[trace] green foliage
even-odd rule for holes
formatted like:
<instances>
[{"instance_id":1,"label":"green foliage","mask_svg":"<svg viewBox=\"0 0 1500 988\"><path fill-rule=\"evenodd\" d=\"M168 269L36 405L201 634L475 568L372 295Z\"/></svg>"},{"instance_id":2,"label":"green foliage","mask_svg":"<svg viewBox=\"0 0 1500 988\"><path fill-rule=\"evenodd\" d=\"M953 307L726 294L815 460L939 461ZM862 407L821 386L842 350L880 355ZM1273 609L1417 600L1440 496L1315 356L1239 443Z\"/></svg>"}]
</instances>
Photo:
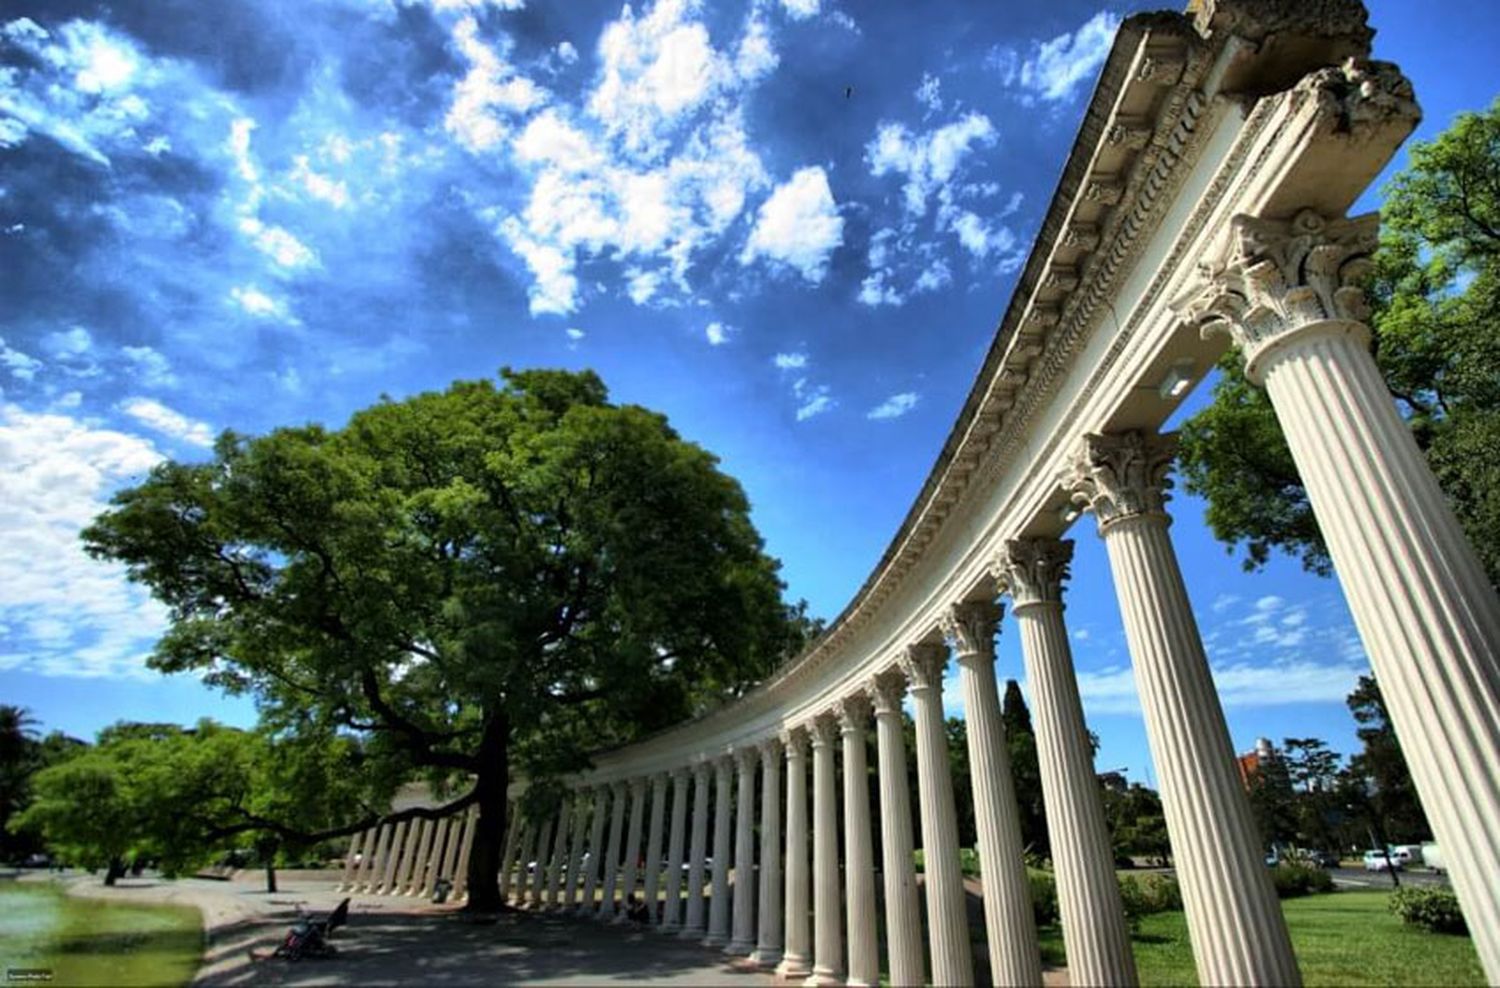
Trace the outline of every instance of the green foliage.
<instances>
[{"instance_id":1,"label":"green foliage","mask_svg":"<svg viewBox=\"0 0 1500 988\"><path fill-rule=\"evenodd\" d=\"M1165 864L1170 854L1170 847L1161 800L1157 792L1138 783L1126 785L1122 776L1106 776L1106 783L1100 788L1106 822L1111 832L1116 857L1142 856L1159 864Z\"/></svg>"},{"instance_id":2,"label":"green foliage","mask_svg":"<svg viewBox=\"0 0 1500 988\"><path fill-rule=\"evenodd\" d=\"M1403 923L1422 927L1430 931L1439 933L1462 934L1467 933L1467 925L1457 897L1450 889L1437 887L1416 887L1406 886L1391 894L1389 902L1390 911L1401 919Z\"/></svg>"},{"instance_id":3,"label":"green foliage","mask_svg":"<svg viewBox=\"0 0 1500 988\"><path fill-rule=\"evenodd\" d=\"M1346 701L1359 727L1356 732L1364 749L1350 759L1347 784L1340 788L1349 811L1374 831L1375 843L1415 843L1432 838L1431 830L1417 796L1411 776L1377 682L1371 676L1362 676Z\"/></svg>"},{"instance_id":4,"label":"green foliage","mask_svg":"<svg viewBox=\"0 0 1500 988\"><path fill-rule=\"evenodd\" d=\"M1144 876L1123 876L1118 879L1122 905L1127 919L1134 928L1144 915L1182 909L1182 899L1180 887L1175 878L1167 875L1155 874Z\"/></svg>"},{"instance_id":5,"label":"green foliage","mask_svg":"<svg viewBox=\"0 0 1500 988\"><path fill-rule=\"evenodd\" d=\"M1382 211L1383 229L1369 290L1376 357L1384 378L1494 583L1500 584L1500 463L1491 453L1500 443L1500 279L1500 103L1485 111L1461 115L1438 139L1410 147L1410 164L1388 185ZM1332 567L1299 476L1267 396L1244 380L1237 353L1223 359L1211 404L1183 426L1180 462L1186 489L1208 500L1207 521L1218 539L1243 550L1246 569L1261 568L1274 550L1300 558L1306 569L1327 575Z\"/></svg>"},{"instance_id":6,"label":"green foliage","mask_svg":"<svg viewBox=\"0 0 1500 988\"><path fill-rule=\"evenodd\" d=\"M1332 892L1334 887L1332 877L1327 871L1314 865L1292 860L1283 860L1270 869L1274 887L1279 898L1286 899L1317 893Z\"/></svg>"},{"instance_id":7,"label":"green foliage","mask_svg":"<svg viewBox=\"0 0 1500 988\"><path fill-rule=\"evenodd\" d=\"M1034 920L1037 927L1044 927L1057 922L1060 916L1060 910L1055 875L1049 870L1028 868L1028 877Z\"/></svg>"},{"instance_id":8,"label":"green foliage","mask_svg":"<svg viewBox=\"0 0 1500 988\"><path fill-rule=\"evenodd\" d=\"M1017 681L1012 678L1006 682L1001 715L1020 818L1023 845L1031 852L1043 858L1050 856L1050 844L1044 807L1036 739L1029 712Z\"/></svg>"}]
</instances>

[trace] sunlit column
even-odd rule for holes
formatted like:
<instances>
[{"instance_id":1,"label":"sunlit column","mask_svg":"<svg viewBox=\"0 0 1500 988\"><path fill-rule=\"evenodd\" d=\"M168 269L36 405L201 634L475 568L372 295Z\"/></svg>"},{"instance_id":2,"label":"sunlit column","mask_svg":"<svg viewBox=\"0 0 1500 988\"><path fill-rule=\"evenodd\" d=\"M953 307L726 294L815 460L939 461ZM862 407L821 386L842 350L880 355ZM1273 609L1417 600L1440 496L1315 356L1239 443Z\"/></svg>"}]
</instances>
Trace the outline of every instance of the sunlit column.
<instances>
[{"instance_id":1,"label":"sunlit column","mask_svg":"<svg viewBox=\"0 0 1500 988\"><path fill-rule=\"evenodd\" d=\"M928 932L933 984L965 986L974 984L973 960L958 851L957 828L942 697L942 679L947 659L947 648L937 643L921 642L907 646L900 660L911 687L915 727Z\"/></svg>"},{"instance_id":2,"label":"sunlit column","mask_svg":"<svg viewBox=\"0 0 1500 988\"><path fill-rule=\"evenodd\" d=\"M425 860L423 870L423 880L417 894L426 898L433 894L440 876L440 871L450 818L442 817L432 821L432 839Z\"/></svg>"},{"instance_id":3,"label":"sunlit column","mask_svg":"<svg viewBox=\"0 0 1500 988\"><path fill-rule=\"evenodd\" d=\"M664 773L658 773L651 778L651 808L649 824L646 831L647 845L645 856L645 881L644 900L647 907L650 925L657 923L661 868L661 850L664 837L668 776Z\"/></svg>"},{"instance_id":4,"label":"sunlit column","mask_svg":"<svg viewBox=\"0 0 1500 988\"><path fill-rule=\"evenodd\" d=\"M703 944L710 946L724 945L728 940L730 907L728 882L731 824L731 795L733 760L726 754L715 762L715 788L712 880L709 907L709 929Z\"/></svg>"},{"instance_id":5,"label":"sunlit column","mask_svg":"<svg viewBox=\"0 0 1500 988\"><path fill-rule=\"evenodd\" d=\"M871 706L862 692L842 698L838 706L843 758L844 854L845 890L848 931L848 985L873 986L879 983L879 954L876 925L876 903L869 798L867 743Z\"/></svg>"},{"instance_id":6,"label":"sunlit column","mask_svg":"<svg viewBox=\"0 0 1500 988\"><path fill-rule=\"evenodd\" d=\"M690 776L687 769L679 768L673 772L672 808L668 854L666 866L665 900L661 925L663 930L678 930L681 925L683 872L687 810Z\"/></svg>"},{"instance_id":7,"label":"sunlit column","mask_svg":"<svg viewBox=\"0 0 1500 988\"><path fill-rule=\"evenodd\" d=\"M1050 842L1070 979L1085 985L1132 986L1138 981L1114 867L1113 848L1104 813L1063 615L1062 590L1072 556L1073 543L1052 538L1007 541L993 567L998 584L1010 593L1021 638L1032 709Z\"/></svg>"},{"instance_id":8,"label":"sunlit column","mask_svg":"<svg viewBox=\"0 0 1500 988\"><path fill-rule=\"evenodd\" d=\"M431 846L436 830L436 820L422 819L419 825L419 838L416 843L414 856L405 887L405 893L409 896L419 895L426 882L427 862L431 852Z\"/></svg>"},{"instance_id":9,"label":"sunlit column","mask_svg":"<svg viewBox=\"0 0 1500 988\"><path fill-rule=\"evenodd\" d=\"M339 886L339 891L350 890L354 885L360 862L366 854L362 854L366 843L365 832L361 831L352 835L347 854L344 871Z\"/></svg>"},{"instance_id":10,"label":"sunlit column","mask_svg":"<svg viewBox=\"0 0 1500 988\"><path fill-rule=\"evenodd\" d=\"M449 823L447 843L440 873L440 877L448 878L457 888L457 865L460 848L464 834L465 813L450 814L448 818Z\"/></svg>"},{"instance_id":11,"label":"sunlit column","mask_svg":"<svg viewBox=\"0 0 1500 988\"><path fill-rule=\"evenodd\" d=\"M566 886L561 905L566 909L575 909L583 887L584 856L586 852L585 842L589 828L591 803L588 792L580 786L572 795L574 820L567 869Z\"/></svg>"},{"instance_id":12,"label":"sunlit column","mask_svg":"<svg viewBox=\"0 0 1500 988\"><path fill-rule=\"evenodd\" d=\"M1168 530L1170 519L1164 509L1166 478L1175 450L1175 437L1135 433L1087 436L1080 442L1063 485L1094 512L1106 546L1134 667L1200 981L1206 984L1299 984L1300 977L1281 910L1265 867L1263 847L1238 770L1228 731Z\"/></svg>"},{"instance_id":13,"label":"sunlit column","mask_svg":"<svg viewBox=\"0 0 1500 988\"><path fill-rule=\"evenodd\" d=\"M583 894L577 910L580 915L593 913L597 907L596 896L599 886L602 864L606 857L604 842L609 804L609 788L604 785L596 785L593 790L593 803L590 834L587 849L587 860L583 863L584 879Z\"/></svg>"},{"instance_id":14,"label":"sunlit column","mask_svg":"<svg viewBox=\"0 0 1500 988\"><path fill-rule=\"evenodd\" d=\"M682 938L700 938L704 932L704 888L707 852L709 808L710 765L704 761L693 765L693 820L685 918L682 934Z\"/></svg>"},{"instance_id":15,"label":"sunlit column","mask_svg":"<svg viewBox=\"0 0 1500 988\"><path fill-rule=\"evenodd\" d=\"M622 865L621 880L620 910L616 917L617 922L628 922L628 913L630 902L635 895L639 877L641 840L646 811L647 778L639 777L630 781L631 805Z\"/></svg>"},{"instance_id":16,"label":"sunlit column","mask_svg":"<svg viewBox=\"0 0 1500 988\"><path fill-rule=\"evenodd\" d=\"M602 898L597 914L602 918L613 917L616 907L616 896L619 884L619 867L621 861L627 789L624 782L615 782L610 788L611 816L608 847L605 860Z\"/></svg>"},{"instance_id":17,"label":"sunlit column","mask_svg":"<svg viewBox=\"0 0 1500 988\"><path fill-rule=\"evenodd\" d=\"M992 983L996 985L1031 985L1041 983L1041 963L1019 822L1019 813L1010 766L995 672L994 638L1002 609L991 601L968 601L951 606L942 621L944 633L953 644L959 666L965 716Z\"/></svg>"},{"instance_id":18,"label":"sunlit column","mask_svg":"<svg viewBox=\"0 0 1500 988\"><path fill-rule=\"evenodd\" d=\"M759 744L762 777L761 794L759 887L757 900L759 905L756 948L753 959L761 967L774 967L783 957L783 915L781 853L781 768L783 753L781 741L772 737Z\"/></svg>"},{"instance_id":19,"label":"sunlit column","mask_svg":"<svg viewBox=\"0 0 1500 988\"><path fill-rule=\"evenodd\" d=\"M1500 601L1391 395L1369 348L1368 310L1362 286L1379 236L1377 215L1332 220L1306 209L1287 222L1235 217L1230 258L1198 306L1198 318L1228 330L1245 354L1247 378L1264 386L1283 430L1384 698L1490 982L1500 983L1500 743Z\"/></svg>"},{"instance_id":20,"label":"sunlit column","mask_svg":"<svg viewBox=\"0 0 1500 988\"><path fill-rule=\"evenodd\" d=\"M407 884L416 850L415 846L419 838L420 818L414 818L406 822L406 831L399 845L399 854L396 858L396 868L391 883L385 892L389 895L399 895L403 893Z\"/></svg>"},{"instance_id":21,"label":"sunlit column","mask_svg":"<svg viewBox=\"0 0 1500 988\"><path fill-rule=\"evenodd\" d=\"M738 773L738 796L735 817L735 868L733 898L733 937L724 950L728 954L747 955L754 951L756 891L753 830L756 787L755 778L757 755L754 747L744 746L735 751L735 760Z\"/></svg>"},{"instance_id":22,"label":"sunlit column","mask_svg":"<svg viewBox=\"0 0 1500 988\"><path fill-rule=\"evenodd\" d=\"M388 842L390 826L386 823L367 830L367 846L360 868L359 891L367 893L374 892L378 886L378 880L383 871L383 860Z\"/></svg>"},{"instance_id":23,"label":"sunlit column","mask_svg":"<svg viewBox=\"0 0 1500 988\"><path fill-rule=\"evenodd\" d=\"M471 806L465 817L459 849L459 855L455 865L455 899L467 895L468 877L468 868L478 816L478 806Z\"/></svg>"},{"instance_id":24,"label":"sunlit column","mask_svg":"<svg viewBox=\"0 0 1500 988\"><path fill-rule=\"evenodd\" d=\"M403 820L395 824L387 852L381 884L379 890L381 894L387 895L392 894L401 856L405 848L405 842L408 825L407 821Z\"/></svg>"},{"instance_id":25,"label":"sunlit column","mask_svg":"<svg viewBox=\"0 0 1500 988\"><path fill-rule=\"evenodd\" d=\"M890 983L895 986L912 986L923 984L923 957L921 915L915 872L912 822L901 711L907 685L904 675L895 668L872 677L869 688L876 720L882 833L882 870L884 875L886 931L888 946Z\"/></svg>"},{"instance_id":26,"label":"sunlit column","mask_svg":"<svg viewBox=\"0 0 1500 988\"><path fill-rule=\"evenodd\" d=\"M775 972L785 980L805 978L811 971L809 915L810 879L808 856L807 764L809 737L805 728L796 727L783 732L781 737L787 757L786 790L787 811L785 875L785 905L784 916L785 950Z\"/></svg>"},{"instance_id":27,"label":"sunlit column","mask_svg":"<svg viewBox=\"0 0 1500 988\"><path fill-rule=\"evenodd\" d=\"M806 985L831 985L843 983L843 949L841 925L835 750L839 734L837 720L833 714L821 714L810 725L813 767L813 839L814 965Z\"/></svg>"}]
</instances>

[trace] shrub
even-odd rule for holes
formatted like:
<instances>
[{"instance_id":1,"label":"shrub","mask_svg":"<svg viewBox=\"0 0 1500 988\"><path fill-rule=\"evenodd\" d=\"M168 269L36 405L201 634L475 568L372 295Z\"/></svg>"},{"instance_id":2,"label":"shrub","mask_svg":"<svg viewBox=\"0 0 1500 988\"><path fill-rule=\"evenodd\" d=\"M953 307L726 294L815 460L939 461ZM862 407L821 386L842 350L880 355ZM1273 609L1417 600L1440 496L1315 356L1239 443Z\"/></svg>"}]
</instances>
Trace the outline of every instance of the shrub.
<instances>
[{"instance_id":1,"label":"shrub","mask_svg":"<svg viewBox=\"0 0 1500 988\"><path fill-rule=\"evenodd\" d=\"M1284 860L1271 869L1273 883L1278 896L1283 899L1333 891L1333 883L1331 875L1325 869L1291 860Z\"/></svg>"},{"instance_id":2,"label":"shrub","mask_svg":"<svg viewBox=\"0 0 1500 988\"><path fill-rule=\"evenodd\" d=\"M960 869L962 874L969 877L978 877L981 873L978 852L976 848L960 848L959 853Z\"/></svg>"},{"instance_id":3,"label":"shrub","mask_svg":"<svg viewBox=\"0 0 1500 988\"><path fill-rule=\"evenodd\" d=\"M1403 923L1421 926L1432 932L1462 934L1468 930L1456 895L1450 889L1438 887L1404 887L1390 895L1389 909L1400 918Z\"/></svg>"},{"instance_id":4,"label":"shrub","mask_svg":"<svg viewBox=\"0 0 1500 988\"><path fill-rule=\"evenodd\" d=\"M1060 915L1055 878L1051 872L1034 869L1028 869L1032 905L1035 923L1040 928L1056 923Z\"/></svg>"},{"instance_id":5,"label":"shrub","mask_svg":"<svg viewBox=\"0 0 1500 988\"><path fill-rule=\"evenodd\" d=\"M1149 875L1144 877L1126 876L1119 879L1120 894L1125 915L1132 926L1136 925L1141 917L1151 914L1182 909L1181 889L1175 878L1162 875Z\"/></svg>"}]
</instances>

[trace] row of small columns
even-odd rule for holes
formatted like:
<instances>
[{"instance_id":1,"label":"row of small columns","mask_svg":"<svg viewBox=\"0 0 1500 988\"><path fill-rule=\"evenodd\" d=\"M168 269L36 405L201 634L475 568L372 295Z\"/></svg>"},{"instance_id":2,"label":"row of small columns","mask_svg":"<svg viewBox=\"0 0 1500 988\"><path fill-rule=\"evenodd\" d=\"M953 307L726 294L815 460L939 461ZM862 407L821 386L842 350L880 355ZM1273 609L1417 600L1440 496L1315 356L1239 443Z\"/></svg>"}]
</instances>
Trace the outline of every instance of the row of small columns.
<instances>
[{"instance_id":1,"label":"row of small columns","mask_svg":"<svg viewBox=\"0 0 1500 988\"><path fill-rule=\"evenodd\" d=\"M441 879L451 883L452 898L457 899L466 894L467 867L478 813L471 808L467 811L436 818L419 817L380 824L353 835L339 886L340 890L388 895L431 896Z\"/></svg>"}]
</instances>

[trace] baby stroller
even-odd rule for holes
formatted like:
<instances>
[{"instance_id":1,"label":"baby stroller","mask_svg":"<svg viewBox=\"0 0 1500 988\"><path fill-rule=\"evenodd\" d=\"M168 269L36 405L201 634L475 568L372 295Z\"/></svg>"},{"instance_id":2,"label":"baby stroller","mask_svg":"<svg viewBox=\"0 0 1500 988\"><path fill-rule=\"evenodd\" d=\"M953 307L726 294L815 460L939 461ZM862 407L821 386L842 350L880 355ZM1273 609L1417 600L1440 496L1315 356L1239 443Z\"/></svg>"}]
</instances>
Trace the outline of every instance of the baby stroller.
<instances>
[{"instance_id":1,"label":"baby stroller","mask_svg":"<svg viewBox=\"0 0 1500 988\"><path fill-rule=\"evenodd\" d=\"M350 899L346 897L325 919L312 919L302 916L288 931L282 942L274 952L274 956L296 961L306 957L330 957L338 952L329 941L335 929L347 923Z\"/></svg>"}]
</instances>

